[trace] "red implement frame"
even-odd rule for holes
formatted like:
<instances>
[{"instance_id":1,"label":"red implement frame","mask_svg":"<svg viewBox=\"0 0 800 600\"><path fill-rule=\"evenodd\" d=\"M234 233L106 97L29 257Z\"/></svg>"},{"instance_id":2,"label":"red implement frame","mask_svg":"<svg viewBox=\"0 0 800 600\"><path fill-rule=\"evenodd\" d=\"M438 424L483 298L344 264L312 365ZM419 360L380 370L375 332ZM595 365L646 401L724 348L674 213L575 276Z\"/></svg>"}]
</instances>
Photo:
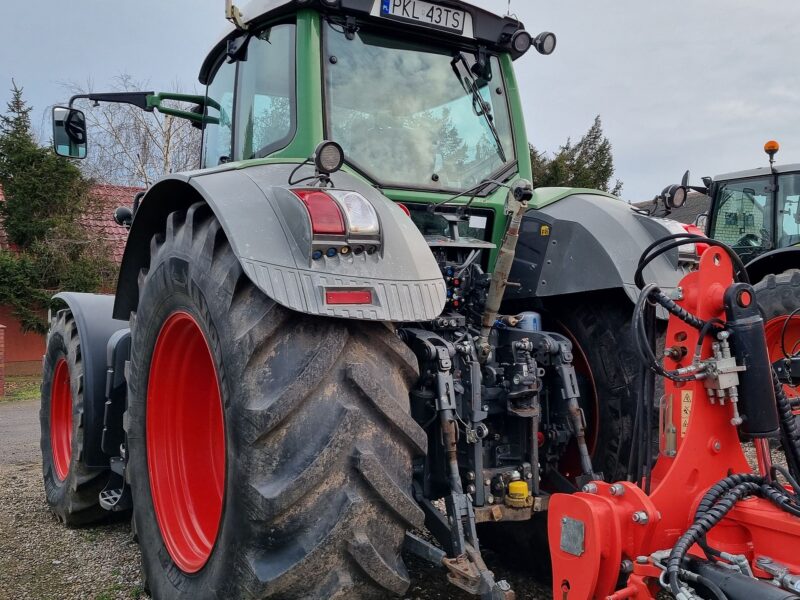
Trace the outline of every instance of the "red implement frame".
<instances>
[{"instance_id":1,"label":"red implement frame","mask_svg":"<svg viewBox=\"0 0 800 600\"><path fill-rule=\"evenodd\" d=\"M652 474L650 496L633 483L609 484L595 481L596 493L555 494L550 499L548 525L553 571L553 587L555 600L624 599L653 599L660 588L657 580L662 571L650 562L649 557L653 552L670 549L693 522L696 507L709 488L731 473L751 473L735 427L731 425L732 406L711 402L701 380L678 384L666 379L661 422L660 454ZM747 556L756 576L768 578L768 574L757 567L755 559L764 555L788 567L794 573L800 573L800 521L759 497L741 501L708 536L709 543L720 551ZM712 246L702 254L699 270L687 275L681 283L684 298L677 303L704 320L716 317L724 321L723 294L732 281L732 263L724 250ZM667 359L664 366L670 370L690 365L700 332L673 316L669 322L666 341L668 347L677 347L685 357L678 362ZM758 444L760 466L769 465L768 445ZM711 356L711 343L707 338L703 347L702 358Z\"/></svg>"}]
</instances>

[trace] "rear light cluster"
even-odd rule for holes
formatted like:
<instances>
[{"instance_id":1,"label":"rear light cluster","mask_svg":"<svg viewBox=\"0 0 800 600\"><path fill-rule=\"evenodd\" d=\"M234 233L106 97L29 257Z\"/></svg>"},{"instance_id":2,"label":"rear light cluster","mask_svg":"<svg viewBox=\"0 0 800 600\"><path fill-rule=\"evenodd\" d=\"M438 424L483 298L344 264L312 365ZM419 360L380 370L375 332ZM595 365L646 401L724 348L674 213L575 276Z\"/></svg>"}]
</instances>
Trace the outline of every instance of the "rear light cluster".
<instances>
[{"instance_id":1,"label":"rear light cluster","mask_svg":"<svg viewBox=\"0 0 800 600\"><path fill-rule=\"evenodd\" d=\"M380 247L380 224L376 211L366 198L357 192L314 188L312 189L292 189L291 192L304 204L309 216L313 238L312 259L320 260L324 257L333 258L339 255L349 255L374 254Z\"/></svg>"}]
</instances>

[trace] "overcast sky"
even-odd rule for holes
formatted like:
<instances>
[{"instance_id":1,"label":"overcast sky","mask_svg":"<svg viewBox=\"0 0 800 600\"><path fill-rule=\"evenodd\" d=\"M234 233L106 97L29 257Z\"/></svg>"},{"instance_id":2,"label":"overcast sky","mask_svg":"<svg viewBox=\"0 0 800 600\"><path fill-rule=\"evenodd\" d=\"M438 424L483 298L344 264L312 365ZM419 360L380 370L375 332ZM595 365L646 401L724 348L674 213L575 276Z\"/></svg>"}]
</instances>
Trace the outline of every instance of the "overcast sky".
<instances>
[{"instance_id":1,"label":"overcast sky","mask_svg":"<svg viewBox=\"0 0 800 600\"><path fill-rule=\"evenodd\" d=\"M764 165L763 142L774 137L782 143L779 162L800 162L800 2L793 0L512 0L512 8L532 34L546 29L558 34L558 48L550 58L531 52L516 62L530 139L540 150L553 151L570 136L575 140L586 131L598 113L613 145L618 177L624 181L623 197L644 201L690 168L697 184L700 176ZM114 76L125 73L150 83L150 89L171 89L176 81L193 92L201 60L224 27L223 0L33 0L22 3L0 0L0 103L5 104L12 77L25 88L26 99L35 107L34 126L48 136L49 106L67 98L63 83L92 81L96 92L112 86ZM505 13L508 0L474 0L483 7Z\"/></svg>"}]
</instances>

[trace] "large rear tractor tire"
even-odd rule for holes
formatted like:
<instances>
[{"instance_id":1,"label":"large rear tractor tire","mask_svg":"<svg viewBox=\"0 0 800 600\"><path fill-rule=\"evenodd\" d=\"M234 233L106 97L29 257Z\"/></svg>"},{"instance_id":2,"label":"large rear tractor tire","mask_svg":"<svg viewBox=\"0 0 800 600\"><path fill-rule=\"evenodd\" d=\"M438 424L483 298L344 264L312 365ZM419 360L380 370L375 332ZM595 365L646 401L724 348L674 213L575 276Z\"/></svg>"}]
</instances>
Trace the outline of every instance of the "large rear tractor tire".
<instances>
[{"instance_id":1,"label":"large rear tractor tire","mask_svg":"<svg viewBox=\"0 0 800 600\"><path fill-rule=\"evenodd\" d=\"M795 313L787 323L787 317L800 308L800 270L790 270L778 275L769 275L755 285L756 300L764 318L768 352L773 363L785 357L784 351L791 356L800 353L800 313ZM793 386L785 385L784 390L789 400L800 400L800 381Z\"/></svg>"},{"instance_id":2,"label":"large rear tractor tire","mask_svg":"<svg viewBox=\"0 0 800 600\"><path fill-rule=\"evenodd\" d=\"M59 520L68 526L82 526L105 518L110 514L99 506L99 495L108 481L109 471L105 468L87 468L80 460L83 448L84 434L83 418L84 386L84 373L79 332L71 312L66 309L59 311L51 323L43 366L40 416L42 461L46 500L51 510Z\"/></svg>"},{"instance_id":3,"label":"large rear tractor tire","mask_svg":"<svg viewBox=\"0 0 800 600\"><path fill-rule=\"evenodd\" d=\"M294 313L274 303L252 284L235 257L218 221L203 203L169 216L165 233L152 239L150 268L141 274L138 310L132 317L132 350L129 409L125 419L130 451L128 470L133 492L135 526L141 548L145 581L154 598L321 598L384 598L405 592L410 580L400 555L405 530L422 525L423 515L411 496L412 459L426 450L426 436L409 415L409 388L418 376L415 356L383 325L318 318Z\"/></svg>"},{"instance_id":4,"label":"large rear tractor tire","mask_svg":"<svg viewBox=\"0 0 800 600\"><path fill-rule=\"evenodd\" d=\"M638 375L640 362L633 350L634 345L630 325L634 307L622 297L605 294L583 295L565 299L549 312L549 321L555 320L559 330L572 340L575 369L586 384L582 387L584 409L588 425L587 438L595 471L602 472L606 481L620 481L627 477L638 391Z\"/></svg>"}]
</instances>

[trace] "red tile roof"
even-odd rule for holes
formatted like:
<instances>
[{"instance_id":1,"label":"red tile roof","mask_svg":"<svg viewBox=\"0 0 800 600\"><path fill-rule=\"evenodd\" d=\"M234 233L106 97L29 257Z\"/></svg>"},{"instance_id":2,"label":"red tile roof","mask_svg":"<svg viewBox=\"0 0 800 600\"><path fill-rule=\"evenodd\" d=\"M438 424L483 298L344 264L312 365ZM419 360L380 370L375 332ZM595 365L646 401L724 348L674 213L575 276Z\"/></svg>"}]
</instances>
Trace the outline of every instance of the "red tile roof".
<instances>
[{"instance_id":1,"label":"red tile roof","mask_svg":"<svg viewBox=\"0 0 800 600\"><path fill-rule=\"evenodd\" d=\"M110 246L111 256L116 263L121 263L128 232L125 227L117 224L113 218L114 209L121 206L132 206L134 195L143 190L139 188L101 184L95 184L90 191L90 199L84 212L79 221L93 238L105 241ZM5 231L0 221L0 250L15 250L9 242ZM0 186L0 203L4 200L2 189Z\"/></svg>"},{"instance_id":2,"label":"red tile roof","mask_svg":"<svg viewBox=\"0 0 800 600\"><path fill-rule=\"evenodd\" d=\"M114 210L119 207L124 206L132 207L134 197L142 188L97 184L92 189L87 207L80 219L81 223L87 231L95 237L104 241L108 244L114 261L118 264L121 262L128 233L125 227L117 224L113 218Z\"/></svg>"}]
</instances>

